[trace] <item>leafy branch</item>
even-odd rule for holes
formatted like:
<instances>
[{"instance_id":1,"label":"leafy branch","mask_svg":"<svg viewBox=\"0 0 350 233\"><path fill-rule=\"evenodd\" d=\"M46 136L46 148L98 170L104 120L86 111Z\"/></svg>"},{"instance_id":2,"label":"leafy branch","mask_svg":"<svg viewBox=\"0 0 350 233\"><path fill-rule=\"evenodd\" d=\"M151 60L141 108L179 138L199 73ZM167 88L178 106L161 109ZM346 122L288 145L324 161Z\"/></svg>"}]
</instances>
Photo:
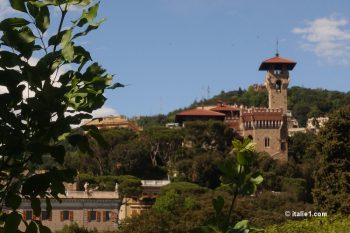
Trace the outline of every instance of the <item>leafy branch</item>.
<instances>
[{"instance_id":1,"label":"leafy branch","mask_svg":"<svg viewBox=\"0 0 350 233\"><path fill-rule=\"evenodd\" d=\"M249 226L249 222L246 220L242 220L235 223L232 215L235 203L238 195L250 195L255 193L259 184L264 180L260 173L256 172L251 172L250 167L253 158L254 150L254 145L249 139L245 139L242 141L235 139L233 142L233 151L235 152L236 164L229 161L223 163L220 167L220 169L223 174L221 177L221 182L223 186L227 186L233 194L233 196L228 213L223 212L225 203L223 197L219 196L213 199L212 202L215 212L214 217L208 220L206 225L194 229L189 233L237 233L258 232L262 232L260 230Z\"/></svg>"},{"instance_id":2,"label":"leafy branch","mask_svg":"<svg viewBox=\"0 0 350 233\"><path fill-rule=\"evenodd\" d=\"M97 29L104 20L95 21L100 3L92 0L9 0L12 8L24 16L7 18L0 22L0 86L4 91L0 93L0 164L0 200L1 204L0 217L0 232L22 232L17 229L22 220L27 227L26 232L51 232L38 221L25 222L17 211L21 204L23 198L28 199L36 216L41 215L41 202L45 201L47 213L51 212L50 200L65 194L65 188L62 182L73 182L77 171L63 168L66 151L62 143L65 139L69 144L77 147L84 152L92 153L87 137L92 137L103 144L103 139L96 127L91 126L84 129L86 133L81 134L71 129L71 125L78 124L84 119L91 118L91 112L101 107L105 103L104 90L109 87L113 89L120 86L111 83L113 76L109 74L98 63L94 62L89 52L84 48L76 44L75 39ZM61 12L57 33L47 40L43 34L50 28L51 18L50 12L57 9ZM82 7L81 16L72 23L65 23L70 6ZM70 68L61 74L63 65ZM30 60L38 60L37 64L31 65ZM11 209L11 213L4 212ZM46 161L51 161L49 165Z\"/></svg>"}]
</instances>

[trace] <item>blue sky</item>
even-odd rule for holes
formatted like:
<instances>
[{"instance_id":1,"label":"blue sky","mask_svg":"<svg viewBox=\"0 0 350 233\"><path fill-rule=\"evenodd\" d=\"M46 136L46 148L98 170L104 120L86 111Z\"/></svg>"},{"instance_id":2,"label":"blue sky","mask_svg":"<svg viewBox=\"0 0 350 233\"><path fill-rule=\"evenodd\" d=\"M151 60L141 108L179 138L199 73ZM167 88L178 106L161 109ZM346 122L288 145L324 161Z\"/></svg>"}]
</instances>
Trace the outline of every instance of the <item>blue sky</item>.
<instances>
[{"instance_id":1,"label":"blue sky","mask_svg":"<svg viewBox=\"0 0 350 233\"><path fill-rule=\"evenodd\" d=\"M254 83L263 84L265 73L257 71L261 61L274 56L276 49L276 40L279 39L279 49L281 56L295 60L298 64L291 73L292 78L291 86L298 86L336 90L347 92L350 87L350 12L350 0L295 0L291 1L263 0L108 0L101 2L99 17L106 17L107 21L100 28L84 39L83 43L91 52L93 58L104 66L110 73L115 74L115 81L130 85L107 93L108 100L99 114L120 114L128 116L151 115L168 112L189 105L195 100L208 97L208 86L210 97L223 91L245 88ZM6 12L6 0L0 0L0 14Z\"/></svg>"}]
</instances>

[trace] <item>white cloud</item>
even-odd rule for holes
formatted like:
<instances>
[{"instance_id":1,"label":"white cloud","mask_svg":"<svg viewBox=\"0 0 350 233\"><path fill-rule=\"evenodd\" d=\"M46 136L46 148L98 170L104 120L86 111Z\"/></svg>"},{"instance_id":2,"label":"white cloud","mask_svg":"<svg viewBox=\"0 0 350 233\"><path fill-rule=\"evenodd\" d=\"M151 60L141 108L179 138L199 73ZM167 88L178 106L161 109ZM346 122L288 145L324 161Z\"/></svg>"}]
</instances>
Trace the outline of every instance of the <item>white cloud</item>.
<instances>
[{"instance_id":1,"label":"white cloud","mask_svg":"<svg viewBox=\"0 0 350 233\"><path fill-rule=\"evenodd\" d=\"M116 110L110 107L104 106L103 107L92 112L92 115L94 118L98 117L102 117L106 116L115 115L113 116L119 115Z\"/></svg>"},{"instance_id":2,"label":"white cloud","mask_svg":"<svg viewBox=\"0 0 350 233\"><path fill-rule=\"evenodd\" d=\"M306 50L311 51L317 55L321 59L330 63L350 64L350 29L348 20L344 18L338 19L332 17L324 18L319 18L307 23L307 26L302 28L297 27L292 30L293 33L301 35L303 40L301 44L302 48Z\"/></svg>"}]
</instances>

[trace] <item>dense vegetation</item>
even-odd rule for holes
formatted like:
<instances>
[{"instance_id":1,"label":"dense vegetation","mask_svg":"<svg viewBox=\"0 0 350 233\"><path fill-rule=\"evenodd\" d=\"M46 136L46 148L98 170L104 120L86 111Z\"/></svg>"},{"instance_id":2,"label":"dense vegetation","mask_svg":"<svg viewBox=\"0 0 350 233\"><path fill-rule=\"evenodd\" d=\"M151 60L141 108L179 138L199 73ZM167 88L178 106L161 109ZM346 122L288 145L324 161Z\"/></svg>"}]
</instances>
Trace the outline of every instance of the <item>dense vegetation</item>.
<instances>
[{"instance_id":1,"label":"dense vegetation","mask_svg":"<svg viewBox=\"0 0 350 233\"><path fill-rule=\"evenodd\" d=\"M137 196L142 192L139 179L164 179L169 175L174 182L163 188L162 193L151 210L142 215L126 220L122 223L118 232L171 232L184 233L195 229L199 232L210 232L214 229L223 232L236 232L249 227L244 219L249 220L252 225L262 228L267 227L267 232L300 232L305 231L342 232L349 229L349 219L338 217L290 222L277 226L272 224L283 223L289 220L283 215L286 210L320 211L345 216L350 214L350 161L350 107L343 105L350 104L350 93L295 87L290 88L288 93L289 107L303 127L308 117L330 115L330 121L318 135L299 133L289 139L290 161L283 164L273 160L267 155L242 150L232 153L231 142L236 139L242 140L221 122L193 122L180 129L169 129L159 125L174 120L175 111L166 116L142 117L137 121L145 130L139 133L124 129L103 130L100 135L96 127L83 127L84 133L79 130L72 130L70 125L79 123L83 118L92 118L88 113L102 106L105 100L103 93L107 87L112 88L123 86L118 83L110 87L112 77L97 63L93 63L89 53L74 40L98 28L102 21L94 22L99 5L91 0L68 0L32 1L10 0L11 7L26 16L22 18L9 18L0 22L1 39L0 66L0 85L8 90L0 94L0 113L1 185L0 198L2 208L12 209L11 213L0 211L0 232L16 232L22 218L17 210L23 198L29 199L35 215L40 215L41 210L39 197L47 201L47 212L51 210L50 199L65 193L63 182L72 182L77 170L81 172L79 179L97 186L102 190L112 190L119 183L121 196ZM267 96L265 91L251 89L223 92L211 99L193 103L189 108L201 105L214 105L219 100L232 104L251 106L267 106ZM49 38L43 36L50 26L50 12L55 8L61 20L56 33ZM71 6L87 7L78 19L67 24L63 23ZM39 221L30 221L25 232L51 232ZM61 232L92 232L74 225L66 228ZM40 61L33 65L30 60L38 56ZM36 170L45 168L45 172L37 175ZM64 65L68 69L63 73L59 73Z\"/></svg>"},{"instance_id":2,"label":"dense vegetation","mask_svg":"<svg viewBox=\"0 0 350 233\"><path fill-rule=\"evenodd\" d=\"M162 188L162 193L153 208L140 216L125 220L120 227L119 232L173 232L184 233L205 223L216 212L211 206L212 199L221 195L225 203L223 208L227 210L233 194L229 189L221 185L223 173L220 167L225 163L233 163L236 157L232 150L231 140L238 138L222 122L191 122L186 128L170 129L158 126L148 127L143 132L137 133L124 129L111 129L102 132L108 142L114 142L114 149L104 154L105 149L96 145L93 149L97 157L93 157L70 150L67 166L77 166L80 171L100 176L100 169L89 165L104 160L101 164L105 175L132 175L141 179L165 179L168 173L174 182ZM273 232L284 232L277 227L268 227L274 224L281 224L289 220L301 220L283 216L286 210L303 211L321 211L329 214L338 213L348 215L349 172L350 124L350 106L335 111L329 114L330 118L329 123L317 135L309 133L298 133L289 138L289 163L280 163L270 158L266 153L255 153L252 157L250 168L252 172L259 171L264 179L254 196L238 196L233 215L235 219L248 219L251 225L261 228L266 228ZM325 229L331 229L339 224L324 219ZM281 225L281 229L287 229L288 224L303 226L304 222L295 222ZM318 223L313 221L308 224L316 227ZM97 178L91 183L98 183ZM148 171L156 171L151 175ZM109 187L113 189L113 182Z\"/></svg>"},{"instance_id":3,"label":"dense vegetation","mask_svg":"<svg viewBox=\"0 0 350 233\"><path fill-rule=\"evenodd\" d=\"M100 2L92 0L10 0L9 4L16 13L16 17L6 18L0 22L0 137L0 232L23 232L17 229L22 222L26 233L43 232L47 233L51 231L39 221L31 221L27 224L18 210L23 199L29 200L35 216L41 216L41 199L46 200L46 212L51 213L51 206L50 202L53 198L59 200L59 195L65 194L64 182L73 182L76 175L76 169L67 169L62 166L64 162L66 149L63 145L64 140L73 147L77 147L83 152L93 153L87 142L88 137L96 138L99 143L103 143L103 139L100 135L96 127L83 127L87 134L80 134L72 130L71 125L78 124L84 119L92 118L91 112L102 107L106 99L104 92L106 88L113 89L122 85L117 83L112 85L112 77L97 62L93 62L92 56L79 42L86 35L99 27L104 20L95 21ZM74 20L69 13L72 8L81 13L79 17ZM57 18L58 23L50 24L53 17ZM45 167L40 174L36 171ZM1 4L7 4L1 0Z\"/></svg>"}]
</instances>

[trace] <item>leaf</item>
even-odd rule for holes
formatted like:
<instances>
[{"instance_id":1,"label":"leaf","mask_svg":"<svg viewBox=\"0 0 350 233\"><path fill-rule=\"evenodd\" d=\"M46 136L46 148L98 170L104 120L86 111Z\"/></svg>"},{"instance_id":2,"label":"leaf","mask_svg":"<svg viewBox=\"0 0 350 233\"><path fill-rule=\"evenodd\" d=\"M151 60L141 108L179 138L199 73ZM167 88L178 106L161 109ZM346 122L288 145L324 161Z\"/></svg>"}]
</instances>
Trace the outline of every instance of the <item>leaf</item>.
<instances>
[{"instance_id":1,"label":"leaf","mask_svg":"<svg viewBox=\"0 0 350 233\"><path fill-rule=\"evenodd\" d=\"M11 68L17 66L22 66L23 62L24 63L17 54L11 52L5 51L0 51L0 67L7 67Z\"/></svg>"},{"instance_id":2,"label":"leaf","mask_svg":"<svg viewBox=\"0 0 350 233\"><path fill-rule=\"evenodd\" d=\"M31 201L31 207L33 210L34 215L36 216L40 216L41 212L41 203L39 198L33 197L35 198L33 198L29 201Z\"/></svg>"},{"instance_id":3,"label":"leaf","mask_svg":"<svg viewBox=\"0 0 350 233\"><path fill-rule=\"evenodd\" d=\"M11 193L8 193L5 200L5 204L7 207L11 207L13 211L14 210L17 210L20 205L22 200L21 197L14 193L10 192Z\"/></svg>"},{"instance_id":4,"label":"leaf","mask_svg":"<svg viewBox=\"0 0 350 233\"><path fill-rule=\"evenodd\" d=\"M253 175L252 176L250 179L250 180L253 184L257 185L263 182L264 179L263 178L261 174L259 173L257 173Z\"/></svg>"},{"instance_id":5,"label":"leaf","mask_svg":"<svg viewBox=\"0 0 350 233\"><path fill-rule=\"evenodd\" d=\"M33 5L33 2L29 1L28 3L27 1L27 7L30 15L35 19L39 13L39 7Z\"/></svg>"},{"instance_id":6,"label":"leaf","mask_svg":"<svg viewBox=\"0 0 350 233\"><path fill-rule=\"evenodd\" d=\"M0 70L0 85L8 87L16 87L22 80L23 82L21 74L18 71L14 70Z\"/></svg>"},{"instance_id":7,"label":"leaf","mask_svg":"<svg viewBox=\"0 0 350 233\"><path fill-rule=\"evenodd\" d=\"M107 142L100 133L100 132L96 126L90 125L85 125L81 127L83 130L87 130L88 131L87 134L91 135L97 142L98 144L104 148L106 148L110 145Z\"/></svg>"},{"instance_id":8,"label":"leaf","mask_svg":"<svg viewBox=\"0 0 350 233\"><path fill-rule=\"evenodd\" d=\"M75 5L83 6L87 6L87 5L91 4L92 0L70 0L70 4Z\"/></svg>"},{"instance_id":9,"label":"leaf","mask_svg":"<svg viewBox=\"0 0 350 233\"><path fill-rule=\"evenodd\" d=\"M62 58L61 57L60 52L54 52L56 53L51 52L42 57L38 62L36 68L37 66L37 79L41 80L40 81L49 79L48 78L48 71L50 75L53 73L62 62ZM50 66L50 68L52 69L48 70Z\"/></svg>"},{"instance_id":10,"label":"leaf","mask_svg":"<svg viewBox=\"0 0 350 233\"><path fill-rule=\"evenodd\" d=\"M57 162L62 165L64 161L65 151L65 149L63 145L58 145L56 146L52 146L50 150L50 152L52 156L53 157L54 157Z\"/></svg>"},{"instance_id":11,"label":"leaf","mask_svg":"<svg viewBox=\"0 0 350 233\"><path fill-rule=\"evenodd\" d=\"M215 197L212 201L213 206L217 214L222 212L222 210L224 206L224 201L223 197L219 196L215 199Z\"/></svg>"},{"instance_id":12,"label":"leaf","mask_svg":"<svg viewBox=\"0 0 350 233\"><path fill-rule=\"evenodd\" d=\"M50 186L51 178L51 176L49 172L42 174L36 174L31 176L23 183L21 193L22 195L27 196L35 197L41 194L44 194Z\"/></svg>"},{"instance_id":13,"label":"leaf","mask_svg":"<svg viewBox=\"0 0 350 233\"><path fill-rule=\"evenodd\" d=\"M106 88L107 89L114 89L122 87L124 87L126 86L120 83L116 83L114 84L113 85Z\"/></svg>"},{"instance_id":14,"label":"leaf","mask_svg":"<svg viewBox=\"0 0 350 233\"><path fill-rule=\"evenodd\" d=\"M72 42L71 43L72 29L68 30L63 34L61 42L62 50L62 55L66 61L71 62L74 58L74 48Z\"/></svg>"},{"instance_id":15,"label":"leaf","mask_svg":"<svg viewBox=\"0 0 350 233\"><path fill-rule=\"evenodd\" d=\"M72 22L74 23L78 26L81 27L85 25L86 23L91 22L96 18L98 9L99 7L100 2L97 2L97 3L89 8L88 8L87 12L85 9L83 12L81 16L78 20Z\"/></svg>"},{"instance_id":16,"label":"leaf","mask_svg":"<svg viewBox=\"0 0 350 233\"><path fill-rule=\"evenodd\" d=\"M3 30L8 30L13 28L22 27L27 25L31 23L25 19L21 18L7 18L0 22L0 29Z\"/></svg>"},{"instance_id":17,"label":"leaf","mask_svg":"<svg viewBox=\"0 0 350 233\"><path fill-rule=\"evenodd\" d=\"M35 20L37 26L43 34L49 27L50 23L50 14L47 6L43 6L39 8L39 12L36 17Z\"/></svg>"},{"instance_id":18,"label":"leaf","mask_svg":"<svg viewBox=\"0 0 350 233\"><path fill-rule=\"evenodd\" d=\"M33 52L34 43L35 41L35 37L33 33L29 27L25 26L19 30L10 30L4 31L2 38L1 38L5 43L7 46L12 47L21 53L24 57L29 58Z\"/></svg>"},{"instance_id":19,"label":"leaf","mask_svg":"<svg viewBox=\"0 0 350 233\"><path fill-rule=\"evenodd\" d=\"M77 134L73 134L75 135L70 135L68 138L68 142L73 146L78 146L78 148L83 152L89 152L87 153L92 154L92 151L89 145L89 143L87 137L83 135Z\"/></svg>"},{"instance_id":20,"label":"leaf","mask_svg":"<svg viewBox=\"0 0 350 233\"><path fill-rule=\"evenodd\" d=\"M18 227L22 219L20 214L14 211L7 215L4 227L4 231L2 232L17 232Z\"/></svg>"},{"instance_id":21,"label":"leaf","mask_svg":"<svg viewBox=\"0 0 350 233\"><path fill-rule=\"evenodd\" d=\"M243 165L245 166L250 164L252 159L252 155L251 152L247 151L242 151L244 152L238 152L237 155L237 160L238 164Z\"/></svg>"},{"instance_id":22,"label":"leaf","mask_svg":"<svg viewBox=\"0 0 350 233\"><path fill-rule=\"evenodd\" d=\"M11 7L16 10L24 12L28 12L26 10L25 4L26 0L10 0Z\"/></svg>"},{"instance_id":23,"label":"leaf","mask_svg":"<svg viewBox=\"0 0 350 233\"><path fill-rule=\"evenodd\" d=\"M25 233L38 233L38 229L37 224L33 221L31 221L29 225L27 227Z\"/></svg>"},{"instance_id":24,"label":"leaf","mask_svg":"<svg viewBox=\"0 0 350 233\"><path fill-rule=\"evenodd\" d=\"M47 226L42 225L42 223L40 222L37 223L39 227L39 232L42 233L51 233L50 227L49 229Z\"/></svg>"},{"instance_id":25,"label":"leaf","mask_svg":"<svg viewBox=\"0 0 350 233\"><path fill-rule=\"evenodd\" d=\"M100 22L90 24L85 31L78 33L73 36L73 40L74 39L78 37L87 35L90 31L98 29L98 28L100 25L101 24L107 20L104 18L99 21Z\"/></svg>"},{"instance_id":26,"label":"leaf","mask_svg":"<svg viewBox=\"0 0 350 233\"><path fill-rule=\"evenodd\" d=\"M239 230L244 230L248 228L248 225L249 221L247 220L244 220L237 222L234 227L234 229Z\"/></svg>"},{"instance_id":27,"label":"leaf","mask_svg":"<svg viewBox=\"0 0 350 233\"><path fill-rule=\"evenodd\" d=\"M58 45L61 41L64 34L69 30L72 30L70 29L66 30L61 31L59 34L58 34L51 36L48 42L49 47L50 46L54 45Z\"/></svg>"},{"instance_id":28,"label":"leaf","mask_svg":"<svg viewBox=\"0 0 350 233\"><path fill-rule=\"evenodd\" d=\"M56 6L60 4L59 1L54 1L50 0L52 1L39 1L41 2L37 1L31 1L31 4L37 7L41 7L45 6L56 5Z\"/></svg>"}]
</instances>

